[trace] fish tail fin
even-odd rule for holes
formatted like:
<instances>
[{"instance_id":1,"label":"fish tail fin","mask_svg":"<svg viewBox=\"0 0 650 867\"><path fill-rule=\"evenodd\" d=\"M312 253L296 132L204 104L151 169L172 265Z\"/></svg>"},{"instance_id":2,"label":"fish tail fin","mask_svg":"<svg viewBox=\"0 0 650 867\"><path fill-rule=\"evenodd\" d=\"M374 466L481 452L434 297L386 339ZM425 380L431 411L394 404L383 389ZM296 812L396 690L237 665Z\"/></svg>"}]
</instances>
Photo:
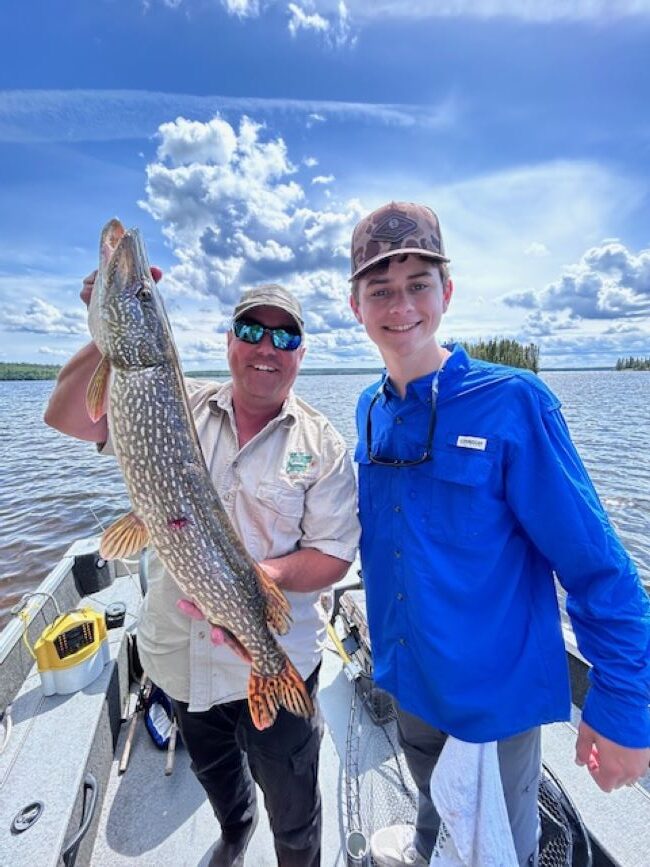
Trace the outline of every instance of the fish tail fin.
<instances>
[{"instance_id":1,"label":"fish tail fin","mask_svg":"<svg viewBox=\"0 0 650 867\"><path fill-rule=\"evenodd\" d=\"M266 603L266 619L269 626L279 635L284 635L289 631L292 621L289 602L283 592L258 564L254 564L254 569Z\"/></svg>"},{"instance_id":2,"label":"fish tail fin","mask_svg":"<svg viewBox=\"0 0 650 867\"><path fill-rule=\"evenodd\" d=\"M248 689L248 700L252 721L258 730L266 729L274 723L279 707L282 706L297 716L308 717L312 715L314 711L313 703L303 679L291 662L287 657L283 670L277 675L265 676L252 669L249 680Z\"/></svg>"}]
</instances>

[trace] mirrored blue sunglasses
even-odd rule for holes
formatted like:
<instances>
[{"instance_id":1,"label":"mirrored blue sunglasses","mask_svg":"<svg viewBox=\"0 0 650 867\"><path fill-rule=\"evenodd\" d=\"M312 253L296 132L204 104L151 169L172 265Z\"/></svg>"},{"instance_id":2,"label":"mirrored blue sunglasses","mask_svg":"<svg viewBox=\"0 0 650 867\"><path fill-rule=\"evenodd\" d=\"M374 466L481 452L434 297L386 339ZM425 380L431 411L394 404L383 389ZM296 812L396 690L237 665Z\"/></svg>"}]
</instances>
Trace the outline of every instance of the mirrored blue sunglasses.
<instances>
[{"instance_id":1,"label":"mirrored blue sunglasses","mask_svg":"<svg viewBox=\"0 0 650 867\"><path fill-rule=\"evenodd\" d=\"M233 321L233 332L238 339L251 344L257 344L261 342L265 333L270 335L273 346L277 349L287 351L295 351L302 344L302 336L299 331L284 327L268 327L254 320L242 318Z\"/></svg>"}]
</instances>

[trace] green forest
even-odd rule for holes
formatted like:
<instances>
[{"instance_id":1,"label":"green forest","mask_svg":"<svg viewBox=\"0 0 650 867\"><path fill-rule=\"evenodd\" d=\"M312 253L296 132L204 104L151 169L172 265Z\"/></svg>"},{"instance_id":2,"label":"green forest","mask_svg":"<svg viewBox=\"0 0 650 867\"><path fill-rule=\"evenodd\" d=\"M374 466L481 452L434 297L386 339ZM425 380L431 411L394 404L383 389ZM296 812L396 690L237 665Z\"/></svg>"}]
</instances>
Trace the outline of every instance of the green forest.
<instances>
[{"instance_id":1,"label":"green forest","mask_svg":"<svg viewBox=\"0 0 650 867\"><path fill-rule=\"evenodd\" d=\"M494 339L470 341L458 341L471 357L478 359L531 370L536 373L539 371L540 348L535 344L524 344L512 339ZM12 363L0 362L0 380L42 380L55 379L60 369L58 365L48 365L25 363ZM650 357L634 357L618 358L615 366L615 370L650 370ZM365 368L303 368L301 374L342 374L371 372ZM187 376L207 376L208 372L187 371ZM218 377L228 376L227 371L218 371ZM216 371L209 371L214 375Z\"/></svg>"},{"instance_id":2,"label":"green forest","mask_svg":"<svg viewBox=\"0 0 650 867\"><path fill-rule=\"evenodd\" d=\"M60 366L23 363L4 363L0 362L0 380L46 380L55 379L60 369Z\"/></svg>"},{"instance_id":3,"label":"green forest","mask_svg":"<svg viewBox=\"0 0 650 867\"><path fill-rule=\"evenodd\" d=\"M616 363L615 368L617 370L650 370L650 357L642 358L640 357L636 358L631 356L627 358L619 358Z\"/></svg>"},{"instance_id":4,"label":"green forest","mask_svg":"<svg viewBox=\"0 0 650 867\"><path fill-rule=\"evenodd\" d=\"M539 347L534 344L522 344L512 339L491 339L472 342L459 341L468 354L472 357L481 360L527 369L537 373L539 369Z\"/></svg>"}]
</instances>

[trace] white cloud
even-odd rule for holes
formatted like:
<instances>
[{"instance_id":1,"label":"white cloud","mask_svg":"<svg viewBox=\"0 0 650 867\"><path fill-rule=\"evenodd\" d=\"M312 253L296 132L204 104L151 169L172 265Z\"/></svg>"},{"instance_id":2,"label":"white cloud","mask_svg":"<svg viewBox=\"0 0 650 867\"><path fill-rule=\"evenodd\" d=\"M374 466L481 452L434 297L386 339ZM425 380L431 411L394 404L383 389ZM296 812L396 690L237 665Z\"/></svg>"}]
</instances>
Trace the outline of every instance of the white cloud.
<instances>
[{"instance_id":1,"label":"white cloud","mask_svg":"<svg viewBox=\"0 0 650 867\"><path fill-rule=\"evenodd\" d=\"M342 0L303 0L303 6L280 0L220 0L228 14L242 18L256 17L272 7L298 8L302 17L324 19L332 28L351 21L362 22L375 19L424 20L438 18L474 18L484 20L501 17L536 23L555 21L610 21L623 18L650 16L650 0L559 0L434 0L348 0L347 6ZM192 5L195 0L162 0L164 5L173 8ZM145 8L152 4L147 0Z\"/></svg>"},{"instance_id":2,"label":"white cloud","mask_svg":"<svg viewBox=\"0 0 650 867\"><path fill-rule=\"evenodd\" d=\"M306 167L311 168L312 168L318 165L318 161L316 158L312 157L308 157L303 159L303 163Z\"/></svg>"},{"instance_id":3,"label":"white cloud","mask_svg":"<svg viewBox=\"0 0 650 867\"><path fill-rule=\"evenodd\" d=\"M351 229L363 211L359 202L354 201L318 210L308 205L304 191L295 178L296 169L281 138L268 136L263 126L243 116L237 130L219 118L202 125L181 119L159 127L158 161L147 166L146 199L140 204L156 219L163 223L163 233L179 261L165 277L167 291L193 296L215 296L227 311L244 286L271 279L280 280L322 269L343 269L347 261ZM222 162L202 161L207 154L220 153Z\"/></svg>"},{"instance_id":4,"label":"white cloud","mask_svg":"<svg viewBox=\"0 0 650 867\"><path fill-rule=\"evenodd\" d=\"M285 0L269 0L265 3L261 3L257 0L221 0L223 6L229 14L242 18L258 17L265 9L275 6L285 5L288 16L288 28L290 35L294 38L301 32L313 32L323 37L327 45L332 48L342 48L347 45L352 46L356 43L348 9L344 0L338 0L334 3L324 2L317 0L304 0L300 3L296 2L289 2L285 4Z\"/></svg>"},{"instance_id":5,"label":"white cloud","mask_svg":"<svg viewBox=\"0 0 650 867\"><path fill-rule=\"evenodd\" d=\"M210 164L224 164L229 162L236 148L236 137L230 125L216 117L208 123L191 122L179 116L176 121L161 125L159 130L163 141L158 150L158 158L162 160L167 157L176 164L188 164L194 162L202 162Z\"/></svg>"},{"instance_id":6,"label":"white cloud","mask_svg":"<svg viewBox=\"0 0 650 867\"><path fill-rule=\"evenodd\" d=\"M582 365L587 366L613 366L618 358L631 355L646 357L650 352L650 344L646 333L637 332L634 334L614 335L584 331L568 334L564 332L560 335L550 334L538 342L540 346L540 363L542 368Z\"/></svg>"},{"instance_id":7,"label":"white cloud","mask_svg":"<svg viewBox=\"0 0 650 867\"><path fill-rule=\"evenodd\" d=\"M34 298L21 310L14 307L5 307L0 313L0 323L6 330L42 334L55 334L66 335L87 333L86 316L82 310L70 312L63 311L54 305L39 298Z\"/></svg>"},{"instance_id":8,"label":"white cloud","mask_svg":"<svg viewBox=\"0 0 650 867\"><path fill-rule=\"evenodd\" d=\"M638 16L647 17L650 13L650 0L552 0L435 0L371 0L348 0L351 12L355 19L395 18L406 19L459 18L463 17L485 19L505 17L533 22L544 22L556 20L598 20L611 21L612 19ZM336 0L321 0L317 8L331 8Z\"/></svg>"},{"instance_id":9,"label":"white cloud","mask_svg":"<svg viewBox=\"0 0 650 867\"><path fill-rule=\"evenodd\" d=\"M226 341L225 334L214 338L206 337L189 343L179 347L183 366L190 365L196 369L198 365L208 368L227 369L226 350Z\"/></svg>"},{"instance_id":10,"label":"white cloud","mask_svg":"<svg viewBox=\"0 0 650 867\"><path fill-rule=\"evenodd\" d=\"M533 257L541 257L549 255L549 251L545 244L537 242L532 242L524 251L525 255Z\"/></svg>"},{"instance_id":11,"label":"white cloud","mask_svg":"<svg viewBox=\"0 0 650 867\"><path fill-rule=\"evenodd\" d=\"M37 352L41 355L55 359L64 361L70 358L69 350L61 348L57 348L46 346L39 346Z\"/></svg>"},{"instance_id":12,"label":"white cloud","mask_svg":"<svg viewBox=\"0 0 650 867\"><path fill-rule=\"evenodd\" d=\"M534 339L553 335L558 331L567 331L576 330L576 321L566 314L545 313L539 310L536 310L527 316L523 323L519 328L519 334L527 339Z\"/></svg>"},{"instance_id":13,"label":"white cloud","mask_svg":"<svg viewBox=\"0 0 650 867\"><path fill-rule=\"evenodd\" d=\"M506 295L503 300L508 305L548 311L567 311L572 315L583 319L602 320L645 317L650 316L650 249L642 250L636 255L619 242L610 241L586 250L579 262L566 268L560 278L550 283L538 292L528 291Z\"/></svg>"},{"instance_id":14,"label":"white cloud","mask_svg":"<svg viewBox=\"0 0 650 867\"><path fill-rule=\"evenodd\" d=\"M330 174L331 175L320 175L313 177L311 183L314 185L324 185L331 184L335 179L334 175Z\"/></svg>"},{"instance_id":15,"label":"white cloud","mask_svg":"<svg viewBox=\"0 0 650 867\"><path fill-rule=\"evenodd\" d=\"M168 292L209 299L222 326L242 288L271 279L287 284L303 302L308 330L311 363L323 363L332 353L364 363L376 363L376 353L349 313L347 274L350 232L358 218L384 201L340 201L332 178L332 196L320 210L309 201L310 181L304 189L284 140L245 116L236 128L222 118L194 124L181 119L160 127L159 159L147 167L147 194L143 206L163 224L163 232L179 263L164 277ZM584 252L584 240L603 236L603 227L635 208L640 194L634 182L591 163L561 161L498 172L431 190L428 198L439 214L456 284L455 299L441 336L470 336L479 322L482 335L507 335L554 346L557 339L578 339L581 333L600 340L602 327L591 329L583 311L559 304L540 304L540 286L552 286L568 261L581 261L584 269L608 274L604 308L609 324L635 310L641 315L645 309L641 300L645 262L629 256L614 240ZM404 199L421 199L421 184L417 189L399 188ZM610 344L626 341L623 333L609 335ZM208 158L214 152L221 154L221 163Z\"/></svg>"},{"instance_id":16,"label":"white cloud","mask_svg":"<svg viewBox=\"0 0 650 867\"><path fill-rule=\"evenodd\" d=\"M63 141L67 143L149 138L171 117L189 117L207 124L215 115L227 112L274 116L279 113L306 116L305 126L309 127L327 120L408 128L418 127L437 130L447 129L458 124L460 111L457 101L450 98L433 105L362 103L335 101L251 98L217 95L205 96L143 91L76 90L72 91L38 90L0 90L0 143L35 143Z\"/></svg>"},{"instance_id":17,"label":"white cloud","mask_svg":"<svg viewBox=\"0 0 650 867\"><path fill-rule=\"evenodd\" d=\"M598 242L605 232L604 228L632 213L642 202L639 184L632 179L587 161L557 161L545 163L519 166L432 189L426 200L440 215L443 235L458 289L470 289L473 298L479 295L494 299L526 287L539 287L555 279L565 263L578 260L588 244ZM523 253L532 243L543 244L549 252L547 256L532 257ZM404 197L417 201L422 189L404 189Z\"/></svg>"},{"instance_id":18,"label":"white cloud","mask_svg":"<svg viewBox=\"0 0 650 867\"><path fill-rule=\"evenodd\" d=\"M259 15L260 9L259 0L220 0L228 13L241 18L250 17L255 17ZM180 0L175 1L180 3Z\"/></svg>"},{"instance_id":19,"label":"white cloud","mask_svg":"<svg viewBox=\"0 0 650 867\"><path fill-rule=\"evenodd\" d=\"M287 7L290 15L288 27L291 34L294 38L301 29L325 32L329 30L330 26L329 22L319 14L315 13L309 13L304 9L295 3L289 3Z\"/></svg>"}]
</instances>

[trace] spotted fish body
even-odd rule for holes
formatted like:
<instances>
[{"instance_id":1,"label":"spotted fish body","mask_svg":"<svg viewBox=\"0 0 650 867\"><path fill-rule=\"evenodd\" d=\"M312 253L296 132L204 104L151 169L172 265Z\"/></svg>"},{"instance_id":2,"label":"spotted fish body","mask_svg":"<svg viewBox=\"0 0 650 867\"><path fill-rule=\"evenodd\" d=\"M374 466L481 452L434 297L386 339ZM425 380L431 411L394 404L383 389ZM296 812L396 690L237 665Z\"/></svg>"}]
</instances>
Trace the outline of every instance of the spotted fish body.
<instances>
[{"instance_id":1,"label":"spotted fish body","mask_svg":"<svg viewBox=\"0 0 650 867\"><path fill-rule=\"evenodd\" d=\"M99 418L107 407L111 437L134 511L105 531L100 552L107 557L130 555L148 542L153 545L169 574L210 623L223 627L251 658L248 698L254 724L261 729L272 725L280 705L299 715L308 716L314 709L303 681L268 627L283 635L290 626L289 606L283 594L246 552L227 515L210 479L188 404L173 337L160 294L152 278L142 240L137 230L126 231L115 219L104 228L100 245L100 265L89 313L90 330L104 357L88 389L88 410L92 418Z\"/></svg>"}]
</instances>

